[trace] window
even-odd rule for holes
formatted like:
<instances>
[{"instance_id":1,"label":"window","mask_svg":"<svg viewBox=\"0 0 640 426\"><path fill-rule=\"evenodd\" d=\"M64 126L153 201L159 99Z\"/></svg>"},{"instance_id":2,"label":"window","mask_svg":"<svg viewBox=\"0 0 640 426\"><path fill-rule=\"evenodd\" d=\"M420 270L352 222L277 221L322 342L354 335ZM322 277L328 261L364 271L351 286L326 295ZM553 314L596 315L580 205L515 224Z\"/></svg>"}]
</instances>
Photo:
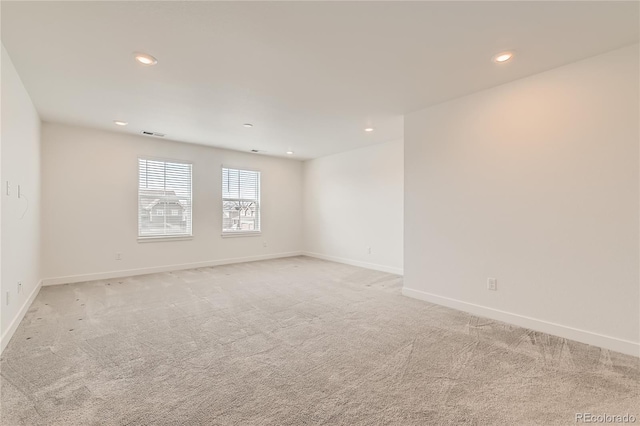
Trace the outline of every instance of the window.
<instances>
[{"instance_id":1,"label":"window","mask_svg":"<svg viewBox=\"0 0 640 426\"><path fill-rule=\"evenodd\" d=\"M139 181L138 202L139 206L138 219L138 235L141 239L165 237L190 237L192 233L192 165L188 163L145 159L139 158Z\"/></svg>"},{"instance_id":2,"label":"window","mask_svg":"<svg viewBox=\"0 0 640 426\"><path fill-rule=\"evenodd\" d=\"M222 168L222 174L223 228L222 230L224 234L243 233L256 233L260 232L260 172L256 171Z\"/></svg>"}]
</instances>

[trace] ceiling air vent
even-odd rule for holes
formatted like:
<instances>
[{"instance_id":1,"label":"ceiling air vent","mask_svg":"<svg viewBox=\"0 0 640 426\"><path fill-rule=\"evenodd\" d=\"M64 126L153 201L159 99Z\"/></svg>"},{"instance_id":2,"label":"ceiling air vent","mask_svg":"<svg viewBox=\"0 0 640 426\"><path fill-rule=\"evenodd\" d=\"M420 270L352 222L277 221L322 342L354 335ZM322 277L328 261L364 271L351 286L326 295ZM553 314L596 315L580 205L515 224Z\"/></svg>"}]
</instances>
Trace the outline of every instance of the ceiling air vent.
<instances>
[{"instance_id":1,"label":"ceiling air vent","mask_svg":"<svg viewBox=\"0 0 640 426\"><path fill-rule=\"evenodd\" d=\"M165 134L155 132L143 131L142 130L141 134L149 136L161 137L165 137Z\"/></svg>"}]
</instances>

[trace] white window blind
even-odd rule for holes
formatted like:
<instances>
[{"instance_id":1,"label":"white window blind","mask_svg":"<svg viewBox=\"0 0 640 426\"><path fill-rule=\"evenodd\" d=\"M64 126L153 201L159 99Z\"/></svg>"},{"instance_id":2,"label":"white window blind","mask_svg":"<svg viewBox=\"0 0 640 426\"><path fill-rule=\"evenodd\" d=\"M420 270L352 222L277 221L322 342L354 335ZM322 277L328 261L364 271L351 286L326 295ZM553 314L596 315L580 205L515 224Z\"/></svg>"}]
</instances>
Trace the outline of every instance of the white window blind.
<instances>
[{"instance_id":1,"label":"white window blind","mask_svg":"<svg viewBox=\"0 0 640 426\"><path fill-rule=\"evenodd\" d=\"M227 168L222 168L222 175L223 221L223 234L260 232L260 172Z\"/></svg>"},{"instance_id":2,"label":"white window blind","mask_svg":"<svg viewBox=\"0 0 640 426\"><path fill-rule=\"evenodd\" d=\"M192 165L188 163L155 160L139 158L139 181L138 202L139 206L138 221L138 238L149 238L187 236L192 236Z\"/></svg>"}]
</instances>

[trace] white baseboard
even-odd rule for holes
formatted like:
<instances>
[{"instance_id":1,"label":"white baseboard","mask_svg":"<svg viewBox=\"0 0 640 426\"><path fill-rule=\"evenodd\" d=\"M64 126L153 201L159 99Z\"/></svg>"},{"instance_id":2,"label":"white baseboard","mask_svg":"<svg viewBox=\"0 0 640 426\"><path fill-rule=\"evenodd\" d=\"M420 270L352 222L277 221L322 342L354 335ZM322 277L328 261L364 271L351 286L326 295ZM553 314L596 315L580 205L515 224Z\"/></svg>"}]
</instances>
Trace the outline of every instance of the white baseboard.
<instances>
[{"instance_id":1,"label":"white baseboard","mask_svg":"<svg viewBox=\"0 0 640 426\"><path fill-rule=\"evenodd\" d=\"M303 255L316 258L350 265L379 271L391 273L399 275L403 275L403 269L399 268L360 261L339 257L333 256L310 252L302 252L302 256Z\"/></svg>"},{"instance_id":2,"label":"white baseboard","mask_svg":"<svg viewBox=\"0 0 640 426\"><path fill-rule=\"evenodd\" d=\"M503 311L454 299L436 295L422 291L404 287L401 291L403 295L462 311L526 328L599 347L634 356L640 357L640 343L599 334L534 318Z\"/></svg>"},{"instance_id":3,"label":"white baseboard","mask_svg":"<svg viewBox=\"0 0 640 426\"><path fill-rule=\"evenodd\" d=\"M47 286L82 282L117 278L148 274L190 269L215 266L280 258L298 256L303 254L300 252L286 252L273 254L252 256L239 258L233 258L199 262L180 264L167 265L152 267L104 272L87 274L67 276L43 279L42 285Z\"/></svg>"},{"instance_id":4,"label":"white baseboard","mask_svg":"<svg viewBox=\"0 0 640 426\"><path fill-rule=\"evenodd\" d=\"M0 353L2 353L8 344L19 325L26 313L38 294L43 284L43 280L40 280L37 285L31 293L18 312L5 332L0 338Z\"/></svg>"}]
</instances>

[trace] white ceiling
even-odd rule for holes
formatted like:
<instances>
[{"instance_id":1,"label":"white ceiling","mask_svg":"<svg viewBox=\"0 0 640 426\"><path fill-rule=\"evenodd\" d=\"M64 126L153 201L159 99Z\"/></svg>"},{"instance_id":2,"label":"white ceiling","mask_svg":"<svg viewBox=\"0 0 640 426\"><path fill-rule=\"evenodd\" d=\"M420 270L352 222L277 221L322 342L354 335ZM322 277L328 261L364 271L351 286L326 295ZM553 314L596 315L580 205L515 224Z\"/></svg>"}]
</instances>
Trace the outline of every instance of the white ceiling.
<instances>
[{"instance_id":1,"label":"white ceiling","mask_svg":"<svg viewBox=\"0 0 640 426\"><path fill-rule=\"evenodd\" d=\"M2 2L2 40L44 121L67 123L129 133L145 130L166 133L166 138L239 150L259 149L280 157L290 148L298 159L313 158L367 145L403 138L403 114L639 41L639 6L637 2L133 2ZM157 56L158 65L144 68L133 61L134 50ZM513 61L499 66L490 60L495 53L512 48L518 53ZM111 122L116 119L129 121L129 126L120 129ZM376 129L371 133L362 132L367 125ZM254 128L243 128L245 122L254 123Z\"/></svg>"}]
</instances>

